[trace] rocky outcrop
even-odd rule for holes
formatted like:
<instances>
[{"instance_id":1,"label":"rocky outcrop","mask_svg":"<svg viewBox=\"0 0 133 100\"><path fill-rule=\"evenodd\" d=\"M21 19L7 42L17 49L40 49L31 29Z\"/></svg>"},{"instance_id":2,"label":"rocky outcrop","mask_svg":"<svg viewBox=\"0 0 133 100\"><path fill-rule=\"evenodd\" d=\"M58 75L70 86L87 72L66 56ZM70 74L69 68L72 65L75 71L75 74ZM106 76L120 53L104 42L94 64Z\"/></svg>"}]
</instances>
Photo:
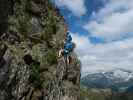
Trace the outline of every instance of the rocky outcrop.
<instances>
[{"instance_id":1,"label":"rocky outcrop","mask_svg":"<svg viewBox=\"0 0 133 100\"><path fill-rule=\"evenodd\" d=\"M79 97L80 90L79 92L79 87L80 73L79 75L80 71L79 70L80 66L78 62L79 61L74 61L74 62L70 64L72 65L67 66L62 59L63 58L59 59L56 73L57 76L51 84L50 96L50 100L79 100L80 96ZM76 60L74 57L73 60Z\"/></svg>"},{"instance_id":2,"label":"rocky outcrop","mask_svg":"<svg viewBox=\"0 0 133 100\"><path fill-rule=\"evenodd\" d=\"M67 27L63 18L59 13L58 9L51 4L48 0L0 0L0 58L0 100L79 100L79 95L80 73L80 63L74 53L71 54L72 60L71 65L66 65L62 59L57 57L58 50L62 47L62 45L66 31L65 31Z\"/></svg>"}]
</instances>

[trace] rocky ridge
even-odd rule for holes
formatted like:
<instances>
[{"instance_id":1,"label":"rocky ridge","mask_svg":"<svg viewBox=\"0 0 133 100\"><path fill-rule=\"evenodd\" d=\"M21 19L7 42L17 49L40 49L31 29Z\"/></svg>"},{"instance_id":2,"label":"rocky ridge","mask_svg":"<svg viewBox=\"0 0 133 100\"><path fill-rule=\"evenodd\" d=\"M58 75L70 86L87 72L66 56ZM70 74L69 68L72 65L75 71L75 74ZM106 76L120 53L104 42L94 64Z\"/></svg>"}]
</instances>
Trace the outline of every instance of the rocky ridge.
<instances>
[{"instance_id":1,"label":"rocky ridge","mask_svg":"<svg viewBox=\"0 0 133 100\"><path fill-rule=\"evenodd\" d=\"M75 54L73 53L71 54L73 62L68 66L63 62L62 58L57 58L58 51L62 46L63 41L65 37L66 29L67 27L63 18L59 13L58 9L54 6L47 0L0 0L0 14L1 12L0 19L0 100L79 100L80 96L79 97L80 73L80 63Z\"/></svg>"}]
</instances>

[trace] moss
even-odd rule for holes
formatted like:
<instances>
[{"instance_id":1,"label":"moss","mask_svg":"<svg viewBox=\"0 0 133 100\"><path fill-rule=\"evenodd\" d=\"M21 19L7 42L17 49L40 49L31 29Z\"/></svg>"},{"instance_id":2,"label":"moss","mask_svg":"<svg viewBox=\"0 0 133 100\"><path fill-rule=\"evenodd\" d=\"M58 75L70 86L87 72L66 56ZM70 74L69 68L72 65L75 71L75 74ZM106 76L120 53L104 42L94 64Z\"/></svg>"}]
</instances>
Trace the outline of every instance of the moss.
<instances>
[{"instance_id":1,"label":"moss","mask_svg":"<svg viewBox=\"0 0 133 100\"><path fill-rule=\"evenodd\" d=\"M50 33L45 31L45 32L42 33L42 39L46 41L47 42L49 42L51 38L51 34Z\"/></svg>"},{"instance_id":2,"label":"moss","mask_svg":"<svg viewBox=\"0 0 133 100\"><path fill-rule=\"evenodd\" d=\"M46 58L45 57L48 47L47 49L47 44L43 43L45 44L41 44L39 43L35 45L33 45L31 53L32 53L33 59L37 60L35 61L43 62L45 60L42 60Z\"/></svg>"},{"instance_id":3,"label":"moss","mask_svg":"<svg viewBox=\"0 0 133 100\"><path fill-rule=\"evenodd\" d=\"M46 87L47 88L50 82L49 80L45 80L43 83L43 87Z\"/></svg>"},{"instance_id":4,"label":"moss","mask_svg":"<svg viewBox=\"0 0 133 100\"><path fill-rule=\"evenodd\" d=\"M40 60L40 64L36 63L33 63L30 68L31 68L30 78L30 82L34 85L35 88L47 87L48 84L51 79L52 81L53 76L52 78L52 73L48 72L48 69L47 72L43 72L45 71L42 69L44 68L47 66L48 66L48 68L52 65L56 63L57 63L56 52L55 54L54 50L49 50L45 56L44 56L40 58L44 60ZM43 62L43 68L42 68L42 64ZM35 50L35 52L38 52L38 51ZM40 53L36 53L38 54Z\"/></svg>"},{"instance_id":5,"label":"moss","mask_svg":"<svg viewBox=\"0 0 133 100\"><path fill-rule=\"evenodd\" d=\"M44 74L44 77L45 81L43 83L43 87L48 87L48 86L51 81L52 79L53 81L53 77L52 73L51 73L47 71L47 72L42 73Z\"/></svg>"},{"instance_id":6,"label":"moss","mask_svg":"<svg viewBox=\"0 0 133 100\"><path fill-rule=\"evenodd\" d=\"M28 34L30 29L30 24L28 23L30 18L29 18L28 14L26 17L26 15L24 16L20 16L18 20L19 23L18 28L19 32L25 37L27 37Z\"/></svg>"},{"instance_id":7,"label":"moss","mask_svg":"<svg viewBox=\"0 0 133 100\"><path fill-rule=\"evenodd\" d=\"M43 39L48 42L51 41L52 35L57 33L58 29L59 29L58 24L58 17L56 17L55 13L53 11L51 6L48 6L47 11L48 9L48 13L47 16L42 17L41 22L42 25L44 26L45 30L43 33Z\"/></svg>"},{"instance_id":8,"label":"moss","mask_svg":"<svg viewBox=\"0 0 133 100\"><path fill-rule=\"evenodd\" d=\"M34 86L36 88L41 88L44 80L43 79L41 72L40 74L40 69L38 64L35 63L31 65L31 70L30 77L30 81Z\"/></svg>"},{"instance_id":9,"label":"moss","mask_svg":"<svg viewBox=\"0 0 133 100\"><path fill-rule=\"evenodd\" d=\"M50 65L57 63L57 61L56 52L53 50L49 50L46 56L46 63Z\"/></svg>"},{"instance_id":10,"label":"moss","mask_svg":"<svg viewBox=\"0 0 133 100\"><path fill-rule=\"evenodd\" d=\"M49 31L54 34L56 34L58 28L57 23L57 18L54 16L52 10L50 13L49 11L48 21L49 19L48 23L48 27L49 27L51 28L47 31Z\"/></svg>"}]
</instances>

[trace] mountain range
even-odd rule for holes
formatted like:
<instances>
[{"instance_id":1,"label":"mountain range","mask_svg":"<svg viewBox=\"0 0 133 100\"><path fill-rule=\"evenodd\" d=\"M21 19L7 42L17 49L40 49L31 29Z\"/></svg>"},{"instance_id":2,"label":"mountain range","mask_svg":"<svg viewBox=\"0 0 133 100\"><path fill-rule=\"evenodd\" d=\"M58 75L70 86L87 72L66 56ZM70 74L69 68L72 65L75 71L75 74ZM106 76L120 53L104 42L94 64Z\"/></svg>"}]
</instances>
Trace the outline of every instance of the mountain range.
<instances>
[{"instance_id":1,"label":"mountain range","mask_svg":"<svg viewBox=\"0 0 133 100\"><path fill-rule=\"evenodd\" d=\"M132 89L133 85L133 72L129 70L121 69L115 69L113 70L107 71L103 71L91 74L89 74L81 78L81 85L87 86L89 88L93 88L104 89L109 88L113 90L114 91L121 91L130 90L130 92L133 88Z\"/></svg>"}]
</instances>

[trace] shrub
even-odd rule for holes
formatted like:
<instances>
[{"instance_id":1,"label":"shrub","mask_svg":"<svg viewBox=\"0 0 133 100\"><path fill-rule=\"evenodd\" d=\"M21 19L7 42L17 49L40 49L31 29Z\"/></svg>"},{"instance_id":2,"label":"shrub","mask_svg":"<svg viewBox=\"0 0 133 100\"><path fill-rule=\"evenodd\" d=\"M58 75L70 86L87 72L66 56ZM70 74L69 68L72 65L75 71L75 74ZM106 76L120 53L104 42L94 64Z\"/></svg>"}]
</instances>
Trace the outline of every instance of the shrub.
<instances>
[{"instance_id":1,"label":"shrub","mask_svg":"<svg viewBox=\"0 0 133 100\"><path fill-rule=\"evenodd\" d=\"M52 64L57 63L56 52L53 50L49 50L46 56L46 60L47 64L52 65Z\"/></svg>"},{"instance_id":2,"label":"shrub","mask_svg":"<svg viewBox=\"0 0 133 100\"><path fill-rule=\"evenodd\" d=\"M36 88L41 88L44 80L43 79L40 72L40 66L39 65L34 63L33 65L32 63L30 77L30 81L34 86Z\"/></svg>"},{"instance_id":3,"label":"shrub","mask_svg":"<svg viewBox=\"0 0 133 100\"><path fill-rule=\"evenodd\" d=\"M27 37L28 34L30 29L30 26L28 22L29 22L29 16L19 16L18 21L19 25L17 26L20 33L24 35L24 37Z\"/></svg>"}]
</instances>

